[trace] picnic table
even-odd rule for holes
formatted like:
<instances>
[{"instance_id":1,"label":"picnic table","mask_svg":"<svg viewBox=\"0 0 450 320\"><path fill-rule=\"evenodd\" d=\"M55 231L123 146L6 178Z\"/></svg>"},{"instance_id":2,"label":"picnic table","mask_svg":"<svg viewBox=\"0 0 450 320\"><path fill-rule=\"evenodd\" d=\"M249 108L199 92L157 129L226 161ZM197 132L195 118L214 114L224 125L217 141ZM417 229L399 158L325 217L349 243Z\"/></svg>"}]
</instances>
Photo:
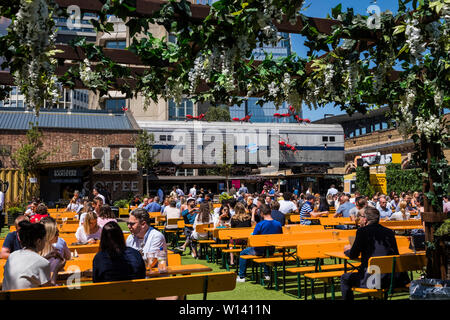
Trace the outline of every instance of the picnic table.
<instances>
[{"instance_id":1,"label":"picnic table","mask_svg":"<svg viewBox=\"0 0 450 320\"><path fill-rule=\"evenodd\" d=\"M304 245L322 243L320 244L335 243L348 243L348 240L344 239L313 239L308 241L302 240L290 240L268 241L266 245L270 246L278 247L282 249L282 256L283 278L283 292L285 292L286 282L286 249L298 249L298 246ZM297 250L293 252L288 254L288 258L290 256L295 257ZM317 255L316 259L317 258L326 258L322 255Z\"/></svg>"}]
</instances>

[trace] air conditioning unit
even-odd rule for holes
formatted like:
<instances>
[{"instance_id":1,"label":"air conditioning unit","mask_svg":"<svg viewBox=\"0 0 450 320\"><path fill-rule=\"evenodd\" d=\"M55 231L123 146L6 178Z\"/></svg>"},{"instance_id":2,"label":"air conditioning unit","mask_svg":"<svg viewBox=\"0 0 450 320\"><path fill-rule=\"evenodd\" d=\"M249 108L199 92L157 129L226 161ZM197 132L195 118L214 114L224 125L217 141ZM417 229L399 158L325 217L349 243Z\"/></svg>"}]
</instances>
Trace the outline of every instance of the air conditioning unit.
<instances>
[{"instance_id":1,"label":"air conditioning unit","mask_svg":"<svg viewBox=\"0 0 450 320\"><path fill-rule=\"evenodd\" d=\"M137 171L137 149L135 148L119 148L119 170L124 171Z\"/></svg>"},{"instance_id":2,"label":"air conditioning unit","mask_svg":"<svg viewBox=\"0 0 450 320\"><path fill-rule=\"evenodd\" d=\"M110 148L100 147L92 147L92 159L101 159L101 162L94 166L93 170L96 171L109 171L110 169Z\"/></svg>"}]
</instances>

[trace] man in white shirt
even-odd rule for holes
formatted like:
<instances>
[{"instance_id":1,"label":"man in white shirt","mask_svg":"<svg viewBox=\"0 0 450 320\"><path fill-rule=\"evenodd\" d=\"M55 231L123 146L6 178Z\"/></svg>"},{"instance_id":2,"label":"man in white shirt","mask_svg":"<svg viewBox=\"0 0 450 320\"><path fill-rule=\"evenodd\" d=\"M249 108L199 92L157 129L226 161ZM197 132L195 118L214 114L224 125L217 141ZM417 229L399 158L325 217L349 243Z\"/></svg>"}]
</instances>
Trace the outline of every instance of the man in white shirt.
<instances>
[{"instance_id":1,"label":"man in white shirt","mask_svg":"<svg viewBox=\"0 0 450 320\"><path fill-rule=\"evenodd\" d=\"M142 255L144 260L149 261L152 266L156 266L157 260L157 256L161 248L167 253L167 246L165 238L163 234L149 225L150 223L150 218L148 212L142 208L138 208L130 213L129 220L127 224L131 234L126 241L126 245L139 251Z\"/></svg>"},{"instance_id":2,"label":"man in white shirt","mask_svg":"<svg viewBox=\"0 0 450 320\"><path fill-rule=\"evenodd\" d=\"M102 199L103 203L107 203L105 201L105 197L101 194L99 193L97 188L94 188L93 191L94 198L96 197L100 197Z\"/></svg>"},{"instance_id":3,"label":"man in white shirt","mask_svg":"<svg viewBox=\"0 0 450 320\"><path fill-rule=\"evenodd\" d=\"M283 195L284 200L280 200L279 202L280 206L279 211L283 213L284 214L290 213L292 212L299 213L299 209L298 208L292 200L292 194L289 192L284 192Z\"/></svg>"},{"instance_id":4,"label":"man in white shirt","mask_svg":"<svg viewBox=\"0 0 450 320\"><path fill-rule=\"evenodd\" d=\"M190 197L195 197L196 195L196 186L194 183L193 187L189 190Z\"/></svg>"},{"instance_id":5,"label":"man in white shirt","mask_svg":"<svg viewBox=\"0 0 450 320\"><path fill-rule=\"evenodd\" d=\"M339 192L337 191L339 190L335 189L335 185L333 183L328 190L327 193L327 195L330 194L333 196Z\"/></svg>"}]
</instances>

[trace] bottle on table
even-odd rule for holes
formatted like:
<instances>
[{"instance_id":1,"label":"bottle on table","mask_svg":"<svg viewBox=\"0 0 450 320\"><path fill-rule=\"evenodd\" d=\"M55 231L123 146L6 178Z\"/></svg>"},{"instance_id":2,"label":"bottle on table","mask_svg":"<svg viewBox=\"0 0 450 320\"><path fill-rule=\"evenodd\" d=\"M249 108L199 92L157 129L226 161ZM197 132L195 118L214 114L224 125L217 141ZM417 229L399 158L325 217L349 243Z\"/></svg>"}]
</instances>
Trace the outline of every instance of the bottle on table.
<instances>
[{"instance_id":1,"label":"bottle on table","mask_svg":"<svg viewBox=\"0 0 450 320\"><path fill-rule=\"evenodd\" d=\"M157 265L159 273L163 273L167 272L167 256L166 251L164 251L163 247L160 247L160 250L157 256L158 261L158 265Z\"/></svg>"}]
</instances>

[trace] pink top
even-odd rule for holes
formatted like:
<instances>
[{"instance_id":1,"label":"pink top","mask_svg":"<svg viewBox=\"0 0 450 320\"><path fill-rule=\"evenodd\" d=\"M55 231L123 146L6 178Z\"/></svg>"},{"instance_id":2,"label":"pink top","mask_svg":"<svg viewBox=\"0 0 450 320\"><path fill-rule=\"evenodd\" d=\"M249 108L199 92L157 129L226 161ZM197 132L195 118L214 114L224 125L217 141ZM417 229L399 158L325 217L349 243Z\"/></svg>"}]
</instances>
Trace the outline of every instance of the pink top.
<instances>
[{"instance_id":1,"label":"pink top","mask_svg":"<svg viewBox=\"0 0 450 320\"><path fill-rule=\"evenodd\" d=\"M107 223L111 221L117 222L117 220L112 218L108 218L104 219L105 218L98 217L97 219L97 223L102 229L103 227L106 223Z\"/></svg>"}]
</instances>

